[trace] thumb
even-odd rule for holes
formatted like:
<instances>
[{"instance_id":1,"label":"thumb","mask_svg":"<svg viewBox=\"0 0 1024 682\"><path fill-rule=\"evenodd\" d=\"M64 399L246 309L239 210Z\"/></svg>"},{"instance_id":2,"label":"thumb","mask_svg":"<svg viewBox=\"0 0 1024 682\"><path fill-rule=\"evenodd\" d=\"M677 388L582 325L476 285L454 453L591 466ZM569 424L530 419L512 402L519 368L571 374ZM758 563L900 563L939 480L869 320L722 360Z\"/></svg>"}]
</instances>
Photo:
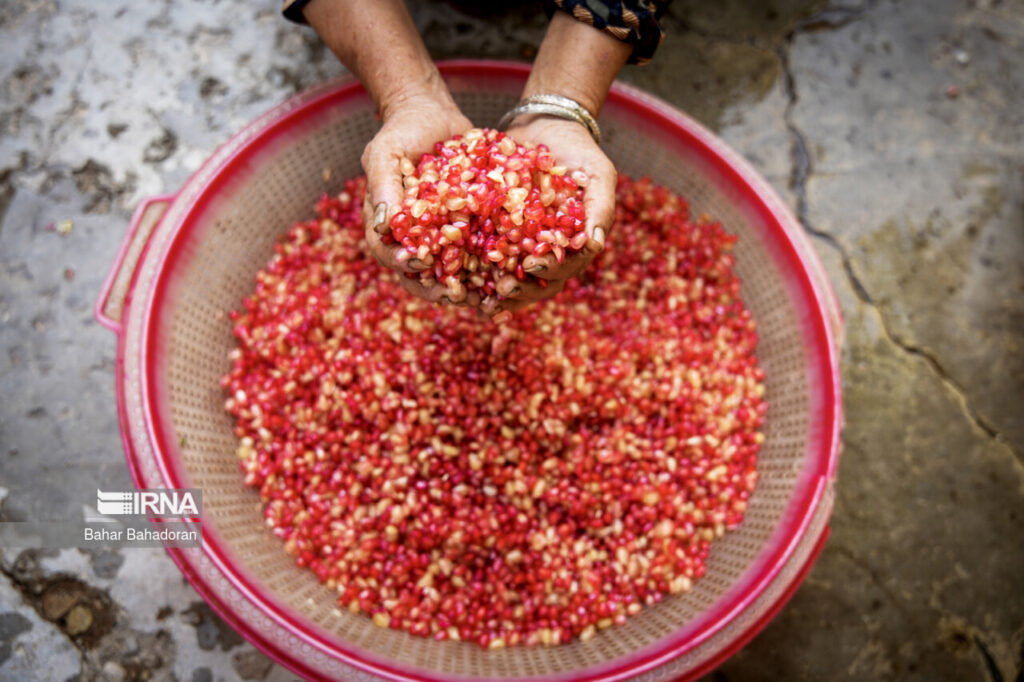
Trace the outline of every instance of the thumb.
<instances>
[{"instance_id":1,"label":"thumb","mask_svg":"<svg viewBox=\"0 0 1024 682\"><path fill-rule=\"evenodd\" d=\"M363 162L367 178L367 196L372 212L373 229L380 234L387 232L389 219L400 210L404 196L404 191L398 156L386 151L369 150Z\"/></svg>"},{"instance_id":2,"label":"thumb","mask_svg":"<svg viewBox=\"0 0 1024 682\"><path fill-rule=\"evenodd\" d=\"M609 171L604 171L590 175L588 184L585 190L583 203L586 215L586 221L585 230L589 238L583 250L595 255L603 249L607 232L614 221L616 180L616 172L611 166Z\"/></svg>"}]
</instances>

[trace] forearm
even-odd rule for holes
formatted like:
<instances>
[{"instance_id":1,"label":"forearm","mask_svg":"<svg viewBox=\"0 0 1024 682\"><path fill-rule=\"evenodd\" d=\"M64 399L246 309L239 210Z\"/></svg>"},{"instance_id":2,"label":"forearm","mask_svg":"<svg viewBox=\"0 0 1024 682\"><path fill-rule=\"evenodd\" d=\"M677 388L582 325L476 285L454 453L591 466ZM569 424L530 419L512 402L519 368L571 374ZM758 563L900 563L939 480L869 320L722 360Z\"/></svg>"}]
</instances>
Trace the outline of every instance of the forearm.
<instances>
[{"instance_id":1,"label":"forearm","mask_svg":"<svg viewBox=\"0 0 1024 682\"><path fill-rule=\"evenodd\" d=\"M553 16L535 61L523 94L524 98L536 94L559 94L574 99L596 116L600 111L613 81L630 56L632 49L630 45L575 19L564 12L558 11Z\"/></svg>"},{"instance_id":2,"label":"forearm","mask_svg":"<svg viewBox=\"0 0 1024 682\"><path fill-rule=\"evenodd\" d=\"M448 102L451 98L402 0L313 0L304 7L304 16L339 59L364 85L386 121L391 110L411 98L426 97Z\"/></svg>"}]
</instances>

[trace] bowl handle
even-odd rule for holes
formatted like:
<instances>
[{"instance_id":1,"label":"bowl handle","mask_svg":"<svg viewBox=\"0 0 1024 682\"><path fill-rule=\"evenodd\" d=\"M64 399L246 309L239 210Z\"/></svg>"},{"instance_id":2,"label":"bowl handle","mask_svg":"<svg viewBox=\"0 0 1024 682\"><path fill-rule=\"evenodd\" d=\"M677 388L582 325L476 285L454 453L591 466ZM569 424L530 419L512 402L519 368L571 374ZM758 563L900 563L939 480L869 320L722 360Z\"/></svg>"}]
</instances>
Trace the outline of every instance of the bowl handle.
<instances>
[{"instance_id":1,"label":"bowl handle","mask_svg":"<svg viewBox=\"0 0 1024 682\"><path fill-rule=\"evenodd\" d=\"M136 207L117 253L112 267L104 283L94 308L95 319L103 326L119 335L122 331L122 318L124 305L131 291L135 269L145 250L147 242L176 195L164 195L145 199Z\"/></svg>"}]
</instances>

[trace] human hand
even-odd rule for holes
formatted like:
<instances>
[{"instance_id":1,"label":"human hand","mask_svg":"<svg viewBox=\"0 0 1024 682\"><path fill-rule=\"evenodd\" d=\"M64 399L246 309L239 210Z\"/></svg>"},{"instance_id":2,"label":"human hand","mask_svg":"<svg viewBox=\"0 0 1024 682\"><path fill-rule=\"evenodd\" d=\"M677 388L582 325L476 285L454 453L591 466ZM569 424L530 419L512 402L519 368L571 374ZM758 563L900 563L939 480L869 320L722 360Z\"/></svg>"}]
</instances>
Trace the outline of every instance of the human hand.
<instances>
[{"instance_id":1,"label":"human hand","mask_svg":"<svg viewBox=\"0 0 1024 682\"><path fill-rule=\"evenodd\" d=\"M581 273L604 248L605 239L614 217L615 193L617 174L613 165L584 127L577 122L537 115L517 117L506 132L518 142L546 145L557 163L567 169L584 189L585 229L588 239L580 251L567 254L560 265L553 254L526 257L523 262L524 271L546 281L546 286L530 281L520 281L513 275L503 276L496 284L497 292L507 300L496 303L496 309L515 311L531 303L554 296L563 289L568 279Z\"/></svg>"},{"instance_id":2,"label":"human hand","mask_svg":"<svg viewBox=\"0 0 1024 682\"><path fill-rule=\"evenodd\" d=\"M426 269L411 260L401 264L396 257L401 247L383 242L390 218L400 209L404 193L399 163L404 156L414 160L432 150L435 143L466 131L473 126L459 110L422 40L404 2L400 0L379 0L372 2L353 0L318 0L304 4L303 15L347 68L359 78L381 113L383 125L364 150L361 161L367 177L367 194L364 204L364 225L368 249L383 266L405 273ZM414 294L436 301L443 294L435 288L426 288L415 279L402 276L399 282ZM387 36L388 45L382 50L380 36Z\"/></svg>"},{"instance_id":3,"label":"human hand","mask_svg":"<svg viewBox=\"0 0 1024 682\"><path fill-rule=\"evenodd\" d=\"M433 302L441 301L448 292L445 286L436 282L426 285L417 278L406 277L403 273L417 273L427 269L427 265L414 258L401 260L397 257L404 247L395 243L386 244L383 237L390 232L390 218L401 209L405 193L400 166L403 157L415 162L425 153L433 151L435 142L466 132L473 126L446 93L439 96L423 94L407 97L383 109L384 122L380 130L367 146L362 156L362 164L367 177L367 195L364 204L365 237L370 252L381 265L399 272L401 285L412 294ZM479 305L479 296L474 294L465 301L471 305Z\"/></svg>"}]
</instances>

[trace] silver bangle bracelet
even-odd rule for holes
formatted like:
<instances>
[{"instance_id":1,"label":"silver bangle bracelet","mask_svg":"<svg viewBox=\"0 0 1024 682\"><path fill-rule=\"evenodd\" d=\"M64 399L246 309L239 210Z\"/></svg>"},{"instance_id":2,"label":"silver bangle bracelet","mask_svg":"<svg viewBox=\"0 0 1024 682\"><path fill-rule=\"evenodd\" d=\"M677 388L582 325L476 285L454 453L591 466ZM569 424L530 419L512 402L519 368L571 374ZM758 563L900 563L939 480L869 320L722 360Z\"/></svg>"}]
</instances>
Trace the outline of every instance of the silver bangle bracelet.
<instances>
[{"instance_id":1,"label":"silver bangle bracelet","mask_svg":"<svg viewBox=\"0 0 1024 682\"><path fill-rule=\"evenodd\" d=\"M498 124L498 129L504 130L515 117L525 114L546 114L577 122L586 128L596 143L600 143L601 136L598 125L593 115L584 107L574 100L565 96L552 94L540 94L523 99L519 104L504 115Z\"/></svg>"}]
</instances>

